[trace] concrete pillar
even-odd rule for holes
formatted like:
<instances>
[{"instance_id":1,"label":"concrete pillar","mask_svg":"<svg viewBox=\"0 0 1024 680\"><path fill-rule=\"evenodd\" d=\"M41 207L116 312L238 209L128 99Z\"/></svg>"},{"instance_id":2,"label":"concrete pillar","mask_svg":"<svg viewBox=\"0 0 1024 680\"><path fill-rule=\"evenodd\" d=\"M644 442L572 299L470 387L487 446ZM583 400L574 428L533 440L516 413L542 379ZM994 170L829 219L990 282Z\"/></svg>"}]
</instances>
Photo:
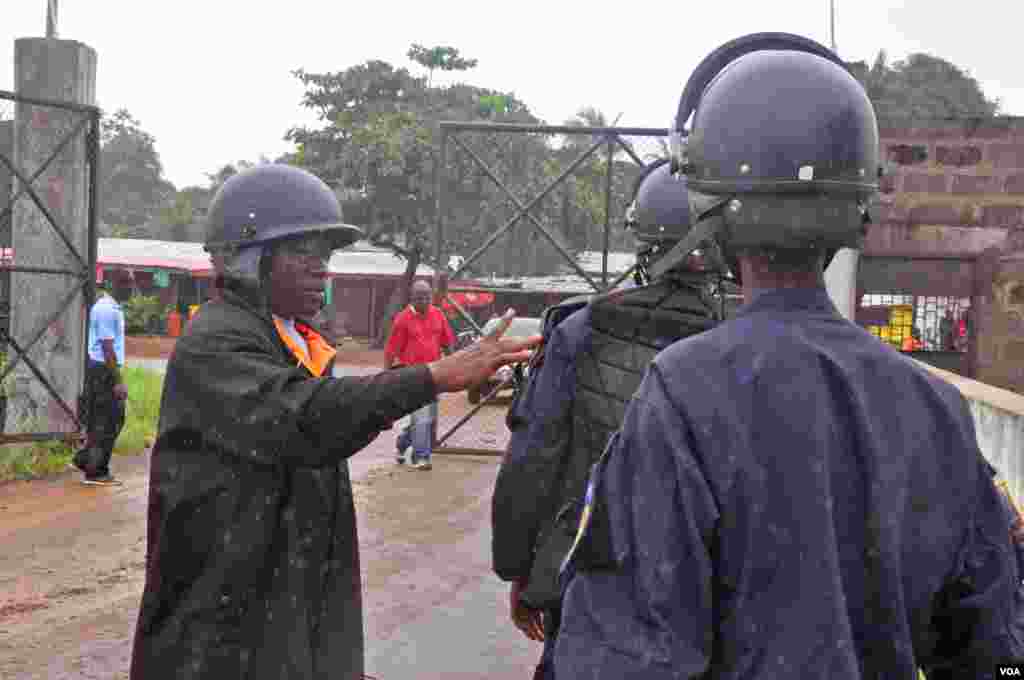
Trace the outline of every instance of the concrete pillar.
<instances>
[{"instance_id":1,"label":"concrete pillar","mask_svg":"<svg viewBox=\"0 0 1024 680\"><path fill-rule=\"evenodd\" d=\"M857 305L856 295L857 285L857 268L860 251L847 248L843 248L837 252L824 274L826 288L833 302L840 313L848 320L855 321L855 316Z\"/></svg>"},{"instance_id":2,"label":"concrete pillar","mask_svg":"<svg viewBox=\"0 0 1024 680\"><path fill-rule=\"evenodd\" d=\"M79 292L61 312L62 303L79 279L71 276L22 272L11 272L12 307L11 336L23 347L42 330L42 336L28 354L66 404L74 411L82 388L87 312L84 295ZM27 38L15 40L15 92L22 96L94 105L97 52L80 42L40 38ZM32 186L84 261L88 261L89 199L85 133L81 133L56 157ZM22 172L33 174L86 113L19 102L16 107L14 131L14 162ZM77 270L82 267L33 201L25 195L15 205L12 240L16 261L21 266ZM13 375L13 394L8 401L5 432L73 432L75 423L23 361Z\"/></svg>"},{"instance_id":3,"label":"concrete pillar","mask_svg":"<svg viewBox=\"0 0 1024 680\"><path fill-rule=\"evenodd\" d=\"M9 120L0 122L0 155L12 159L13 151L13 136L14 122ZM10 196L11 183L12 179L6 164L0 163L0 214L7 207ZM0 241L6 235L9 240L10 228L10 221L2 221L0 225ZM9 245L9 241L3 241L3 245Z\"/></svg>"},{"instance_id":4,"label":"concrete pillar","mask_svg":"<svg viewBox=\"0 0 1024 680\"><path fill-rule=\"evenodd\" d=\"M0 269L0 327L5 333L9 328L9 308L10 272L4 269ZM0 126L0 155L9 159L13 158L13 135L14 125L13 121L1 121ZM6 164L0 163L0 215L7 209L11 195L11 186L12 178ZM11 248L11 218L0 220L0 248ZM0 338L0 352L7 345Z\"/></svg>"}]
</instances>

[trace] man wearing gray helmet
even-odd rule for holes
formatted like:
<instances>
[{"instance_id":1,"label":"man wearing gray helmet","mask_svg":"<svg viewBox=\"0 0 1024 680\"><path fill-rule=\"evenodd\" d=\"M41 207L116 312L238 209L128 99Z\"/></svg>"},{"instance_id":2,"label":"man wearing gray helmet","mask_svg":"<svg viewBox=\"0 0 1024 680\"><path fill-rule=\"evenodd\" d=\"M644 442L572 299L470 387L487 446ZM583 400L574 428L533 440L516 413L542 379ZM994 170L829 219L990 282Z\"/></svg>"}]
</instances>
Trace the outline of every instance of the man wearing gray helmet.
<instances>
[{"instance_id":1,"label":"man wearing gray helmet","mask_svg":"<svg viewBox=\"0 0 1024 680\"><path fill-rule=\"evenodd\" d=\"M544 641L544 651L534 678L548 680L553 677L552 658L561 612L558 570L570 547L582 509L587 476L612 432L620 426L624 409L655 353L677 340L713 327L719 307L709 289L710 279L696 258L685 259L652 281L645 272L689 230L690 220L685 180L672 176L667 160L648 165L637 181L625 224L638 238L639 285L593 298L570 300L545 312L545 349L537 353L528 384L510 410L511 441L496 483L493 501L493 566L499 577L510 582L510 613L514 624L531 639Z\"/></svg>"},{"instance_id":2,"label":"man wearing gray helmet","mask_svg":"<svg viewBox=\"0 0 1024 680\"><path fill-rule=\"evenodd\" d=\"M359 679L363 678L363 631L356 523L347 460L400 417L436 399L439 392L459 391L486 379L501 365L526 359L539 337L518 341L501 339L505 326L472 347L432 363L364 377L331 378L335 351L308 321L321 308L327 261L332 251L354 242L361 231L343 223L337 198L323 182L305 171L282 165L262 165L229 178L211 202L207 243L223 286L221 298L206 305L177 345L167 367L157 438L151 460L146 579L134 644L130 677L134 680L256 678L280 680Z\"/></svg>"},{"instance_id":3,"label":"man wearing gray helmet","mask_svg":"<svg viewBox=\"0 0 1024 680\"><path fill-rule=\"evenodd\" d=\"M998 677L997 666L1022 655L1020 570L1011 535L1016 517L992 481L991 470L979 450L970 413L958 390L840 316L824 287L823 268L839 247L858 247L864 235L869 201L878 188L878 130L873 108L864 90L834 53L808 39L784 34L759 34L738 39L714 52L690 77L676 122L679 132L696 106L688 141L674 163L687 179L695 225L670 258L710 242L720 249L742 284L746 304L717 328L676 343L656 356L589 483L590 507L603 509L610 537L609 562L596 568L581 560L594 528L585 511L569 566L555 662L558 680L624 679L821 680L914 679L922 667L929 680L977 680Z\"/></svg>"}]
</instances>

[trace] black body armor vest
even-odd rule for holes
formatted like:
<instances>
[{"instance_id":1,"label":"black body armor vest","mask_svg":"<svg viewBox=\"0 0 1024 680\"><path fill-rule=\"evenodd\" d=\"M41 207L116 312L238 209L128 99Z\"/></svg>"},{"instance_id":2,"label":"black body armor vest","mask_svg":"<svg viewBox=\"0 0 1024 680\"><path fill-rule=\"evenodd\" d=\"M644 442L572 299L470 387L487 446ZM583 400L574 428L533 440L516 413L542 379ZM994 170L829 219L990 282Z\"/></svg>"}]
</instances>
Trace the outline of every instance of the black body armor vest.
<instances>
[{"instance_id":1,"label":"black body armor vest","mask_svg":"<svg viewBox=\"0 0 1024 680\"><path fill-rule=\"evenodd\" d=\"M648 366L656 354L678 340L712 328L718 321L715 304L704 291L706 277L673 274L646 286L616 291L595 297L590 303L592 336L589 351L581 353L576 362L576 390L572 415L572 449L564 461L558 483L557 513L541 531L528 587L522 598L533 607L557 608L561 595L558 579L559 568L573 542L579 522L587 480L593 464L600 458L611 435L620 428L626 407L639 386ZM600 511L594 515L589 537L579 552L581 564L596 568L609 565L610 559L604 515Z\"/></svg>"}]
</instances>

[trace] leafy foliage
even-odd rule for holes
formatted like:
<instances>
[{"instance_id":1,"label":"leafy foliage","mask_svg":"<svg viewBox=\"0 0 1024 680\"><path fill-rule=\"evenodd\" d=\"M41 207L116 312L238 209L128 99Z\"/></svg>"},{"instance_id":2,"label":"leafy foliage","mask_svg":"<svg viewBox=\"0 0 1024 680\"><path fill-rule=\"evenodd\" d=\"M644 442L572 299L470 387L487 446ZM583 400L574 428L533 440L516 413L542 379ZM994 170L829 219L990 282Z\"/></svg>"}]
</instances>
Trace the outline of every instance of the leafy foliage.
<instances>
[{"instance_id":1,"label":"leafy foliage","mask_svg":"<svg viewBox=\"0 0 1024 680\"><path fill-rule=\"evenodd\" d=\"M163 374L137 367L124 367L121 372L128 389L128 400L125 425L115 445L115 454L137 454L153 441L157 427L163 383ZM63 472L73 456L73 449L67 442L51 441L31 444L0 446L0 481L12 479L28 479ZM45 429L43 423L30 429L38 431Z\"/></svg>"},{"instance_id":2,"label":"leafy foliage","mask_svg":"<svg viewBox=\"0 0 1024 680\"><path fill-rule=\"evenodd\" d=\"M127 110L121 109L104 118L101 125L101 149L99 185L101 196L101 219L108 225L116 225L123 236L146 235L145 225L153 219L174 194L175 187L163 177L163 168L155 148L155 140Z\"/></svg>"},{"instance_id":3,"label":"leafy foliage","mask_svg":"<svg viewBox=\"0 0 1024 680\"><path fill-rule=\"evenodd\" d=\"M389 245L411 263L412 259L432 260L436 202L434 165L440 152L439 120L541 124L528 107L511 93L458 83L436 88L425 79L383 61L371 60L336 73L314 74L299 70L294 73L306 87L303 105L318 112L324 125L318 129L292 128L286 135L298 148L288 160L313 171L335 187L343 202L346 220L366 227L373 242ZM469 255L515 214L515 205L467 155L450 142L445 171L445 252ZM573 161L587 141L573 138L556 147L550 137L526 134L475 133L459 135L523 201L535 195ZM531 213L553 230L555 239L571 251L580 247L600 247L603 242L605 161L600 152L580 167L568 182L535 206ZM477 261L476 274L495 272L503 275L552 273L563 262L524 217L504 240ZM472 60L461 61L456 52L435 52L414 44L409 56L427 68L459 69L476 63ZM628 161L616 167L613 204L616 211L624 203L637 169ZM579 125L594 124L584 116L601 115L592 108L581 114Z\"/></svg>"},{"instance_id":4,"label":"leafy foliage","mask_svg":"<svg viewBox=\"0 0 1024 680\"><path fill-rule=\"evenodd\" d=\"M429 48L414 43L407 53L407 57L428 70L428 88L432 81L432 76L435 69L439 69L446 72L470 70L478 64L478 60L464 58L459 54L459 50L453 47L445 46L437 46Z\"/></svg>"},{"instance_id":5,"label":"leafy foliage","mask_svg":"<svg viewBox=\"0 0 1024 680\"><path fill-rule=\"evenodd\" d=\"M159 297L135 294L121 304L125 318L126 333L133 334L138 334L157 331L161 326L169 312L174 308L170 305L161 304Z\"/></svg>"},{"instance_id":6,"label":"leafy foliage","mask_svg":"<svg viewBox=\"0 0 1024 680\"><path fill-rule=\"evenodd\" d=\"M905 59L888 65L886 51L880 50L870 68L865 61L850 64L851 69L864 86L880 119L932 119L987 118L997 115L1000 102L986 98L977 80L953 64L940 58L922 53L911 54Z\"/></svg>"}]
</instances>

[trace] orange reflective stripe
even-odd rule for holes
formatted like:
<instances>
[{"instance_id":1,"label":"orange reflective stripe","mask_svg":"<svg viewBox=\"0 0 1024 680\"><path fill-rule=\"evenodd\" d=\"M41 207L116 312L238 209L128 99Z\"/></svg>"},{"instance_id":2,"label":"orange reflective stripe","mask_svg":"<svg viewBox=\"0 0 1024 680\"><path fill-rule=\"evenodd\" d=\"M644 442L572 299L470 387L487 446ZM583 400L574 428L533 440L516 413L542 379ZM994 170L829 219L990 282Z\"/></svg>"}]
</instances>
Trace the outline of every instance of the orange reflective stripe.
<instances>
[{"instance_id":1,"label":"orange reflective stripe","mask_svg":"<svg viewBox=\"0 0 1024 680\"><path fill-rule=\"evenodd\" d=\"M329 363L336 355L336 350L327 343L319 334L309 327L299 323L295 324L296 330L305 338L309 350L309 354L293 340L282 322L274 317L275 326L281 338L296 359L315 376L322 376Z\"/></svg>"},{"instance_id":2,"label":"orange reflective stripe","mask_svg":"<svg viewBox=\"0 0 1024 680\"><path fill-rule=\"evenodd\" d=\"M336 349L332 346L317 332L304 324L296 323L296 329L302 334L306 341L310 351L310 359L314 369L314 375L322 376L329 363L333 360L337 353Z\"/></svg>"}]
</instances>

